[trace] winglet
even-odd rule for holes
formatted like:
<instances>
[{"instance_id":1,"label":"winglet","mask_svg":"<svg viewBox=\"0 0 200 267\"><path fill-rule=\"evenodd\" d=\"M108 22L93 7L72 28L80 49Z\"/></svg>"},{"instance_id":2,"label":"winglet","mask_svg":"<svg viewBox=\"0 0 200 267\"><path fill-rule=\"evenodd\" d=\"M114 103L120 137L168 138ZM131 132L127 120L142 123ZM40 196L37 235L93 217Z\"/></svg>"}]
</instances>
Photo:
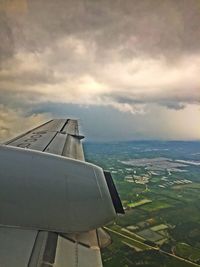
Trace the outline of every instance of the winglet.
<instances>
[{"instance_id":1,"label":"winglet","mask_svg":"<svg viewBox=\"0 0 200 267\"><path fill-rule=\"evenodd\" d=\"M70 134L71 136L78 139L79 140L81 140L85 138L85 136L81 135Z\"/></svg>"}]
</instances>

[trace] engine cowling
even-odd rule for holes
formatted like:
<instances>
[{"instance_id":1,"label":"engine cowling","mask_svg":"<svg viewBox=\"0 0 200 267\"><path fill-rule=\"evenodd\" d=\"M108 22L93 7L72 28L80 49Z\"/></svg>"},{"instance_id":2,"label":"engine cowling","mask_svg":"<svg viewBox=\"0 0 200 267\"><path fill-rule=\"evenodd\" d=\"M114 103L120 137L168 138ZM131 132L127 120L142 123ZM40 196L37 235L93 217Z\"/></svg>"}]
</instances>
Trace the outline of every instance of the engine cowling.
<instances>
[{"instance_id":1,"label":"engine cowling","mask_svg":"<svg viewBox=\"0 0 200 267\"><path fill-rule=\"evenodd\" d=\"M6 146L0 146L0 225L37 229L60 232L65 233L82 232L95 229L115 219L116 213L105 178L103 170L99 167L89 163L47 153Z\"/></svg>"}]
</instances>

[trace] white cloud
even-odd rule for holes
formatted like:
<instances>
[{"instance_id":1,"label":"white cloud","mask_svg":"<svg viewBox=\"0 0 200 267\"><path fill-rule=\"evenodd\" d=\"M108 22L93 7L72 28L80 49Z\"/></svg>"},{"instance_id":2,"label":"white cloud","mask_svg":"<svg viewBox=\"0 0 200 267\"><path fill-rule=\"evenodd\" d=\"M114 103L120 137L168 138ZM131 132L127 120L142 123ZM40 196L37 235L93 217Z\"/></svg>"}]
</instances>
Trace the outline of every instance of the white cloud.
<instances>
[{"instance_id":1,"label":"white cloud","mask_svg":"<svg viewBox=\"0 0 200 267\"><path fill-rule=\"evenodd\" d=\"M200 102L199 70L200 62L200 56L190 56L184 57L172 65L165 61L164 58L145 58L139 57L121 62L117 54L117 51L113 51L110 56L104 64L95 60L95 50L80 39L69 37L57 42L56 49L56 53L54 44L40 53L20 52L16 54L12 61L10 59L0 72L1 79L0 84L1 91L9 93L10 91L17 95L22 95L23 99L27 96L33 95L35 102L53 101L86 105L110 105L120 110L135 113L144 111L145 104L154 103L164 105L170 108L182 108L188 104ZM70 54L68 61L65 57L65 53ZM77 48L81 57L77 59ZM58 53L60 60L55 60Z\"/></svg>"}]
</instances>

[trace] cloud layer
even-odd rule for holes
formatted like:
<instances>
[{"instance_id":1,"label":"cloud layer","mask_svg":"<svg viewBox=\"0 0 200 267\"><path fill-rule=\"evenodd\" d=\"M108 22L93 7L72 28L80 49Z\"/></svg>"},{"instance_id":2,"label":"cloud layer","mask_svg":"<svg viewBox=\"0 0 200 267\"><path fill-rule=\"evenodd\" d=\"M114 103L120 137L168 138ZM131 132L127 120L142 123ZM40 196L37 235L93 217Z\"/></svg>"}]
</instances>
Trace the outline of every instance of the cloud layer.
<instances>
[{"instance_id":1,"label":"cloud layer","mask_svg":"<svg viewBox=\"0 0 200 267\"><path fill-rule=\"evenodd\" d=\"M39 1L11 0L0 3L0 36L2 41L0 45L0 103L12 112L17 109L21 115L32 114L38 105L45 106L45 103L58 103L80 105L86 107L90 106L109 107L138 116L143 115L148 117L156 106L176 112L191 106L196 108L200 103L200 86L199 82L200 62L200 33L199 29L200 21L200 2L196 0L179 0L175 1L143 0L106 1L78 0ZM47 107L46 112L50 112Z\"/></svg>"}]
</instances>

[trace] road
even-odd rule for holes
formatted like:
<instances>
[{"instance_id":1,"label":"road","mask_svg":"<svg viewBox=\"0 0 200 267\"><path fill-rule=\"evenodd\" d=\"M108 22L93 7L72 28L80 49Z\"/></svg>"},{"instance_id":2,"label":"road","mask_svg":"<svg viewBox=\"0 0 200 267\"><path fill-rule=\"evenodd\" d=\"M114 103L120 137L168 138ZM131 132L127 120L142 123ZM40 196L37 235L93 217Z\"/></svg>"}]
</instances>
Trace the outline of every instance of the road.
<instances>
[{"instance_id":1,"label":"road","mask_svg":"<svg viewBox=\"0 0 200 267\"><path fill-rule=\"evenodd\" d=\"M149 249L157 250L158 251L164 254L175 258L181 261L183 261L197 267L200 267L200 265L188 260L171 253L169 253L156 247L154 247L150 245L144 243L137 240L135 240L135 239L118 232L107 227L104 227L104 229L117 235L133 241L144 246L144 245Z\"/></svg>"}]
</instances>

